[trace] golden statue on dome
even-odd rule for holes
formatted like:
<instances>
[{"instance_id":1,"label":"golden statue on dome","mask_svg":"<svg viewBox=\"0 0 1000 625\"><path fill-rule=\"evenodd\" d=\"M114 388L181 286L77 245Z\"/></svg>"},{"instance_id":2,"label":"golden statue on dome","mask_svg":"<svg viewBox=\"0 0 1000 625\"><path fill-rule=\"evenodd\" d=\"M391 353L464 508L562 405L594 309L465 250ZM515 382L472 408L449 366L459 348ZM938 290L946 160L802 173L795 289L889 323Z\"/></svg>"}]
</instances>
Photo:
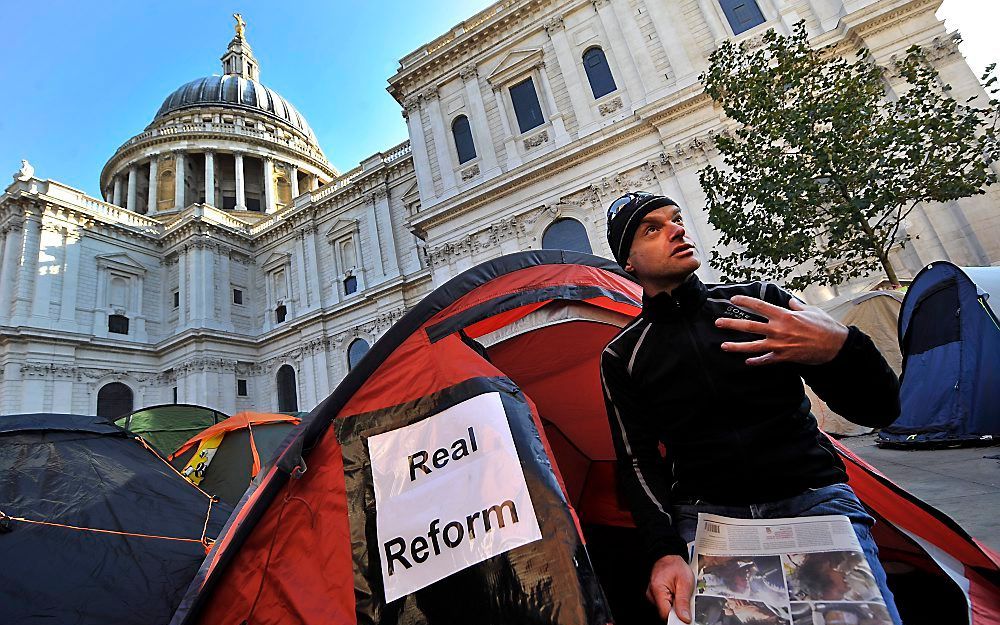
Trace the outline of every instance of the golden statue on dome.
<instances>
[{"instance_id":1,"label":"golden statue on dome","mask_svg":"<svg viewBox=\"0 0 1000 625\"><path fill-rule=\"evenodd\" d=\"M238 38L244 39L246 22L243 19L241 13L234 13L233 16L236 21L235 30Z\"/></svg>"}]
</instances>

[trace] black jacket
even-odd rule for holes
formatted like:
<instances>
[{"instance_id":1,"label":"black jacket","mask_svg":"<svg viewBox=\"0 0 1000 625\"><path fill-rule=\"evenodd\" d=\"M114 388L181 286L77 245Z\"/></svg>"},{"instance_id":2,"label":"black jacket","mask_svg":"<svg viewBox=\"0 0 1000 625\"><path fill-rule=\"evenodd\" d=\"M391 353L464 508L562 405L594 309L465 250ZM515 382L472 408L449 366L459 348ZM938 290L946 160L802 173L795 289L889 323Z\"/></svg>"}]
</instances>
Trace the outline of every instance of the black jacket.
<instances>
[{"instance_id":1,"label":"black jacket","mask_svg":"<svg viewBox=\"0 0 1000 625\"><path fill-rule=\"evenodd\" d=\"M714 322L719 316L767 320L728 302L733 295L749 295L787 308L791 295L770 282L705 286L694 275L671 294L644 297L642 314L611 341L602 355L602 381L618 463L619 481L651 558L669 554L686 555L686 547L671 524L670 505L680 499L697 499L716 504L762 503L793 496L806 490L847 480L844 466L832 445L819 430L804 391L802 379L836 412L858 424L876 427L890 424L899 415L898 380L869 337L853 326L839 354L829 363L812 366L785 363L752 367L744 364L748 354L722 352L721 342L756 340L761 336L715 328Z\"/></svg>"}]
</instances>

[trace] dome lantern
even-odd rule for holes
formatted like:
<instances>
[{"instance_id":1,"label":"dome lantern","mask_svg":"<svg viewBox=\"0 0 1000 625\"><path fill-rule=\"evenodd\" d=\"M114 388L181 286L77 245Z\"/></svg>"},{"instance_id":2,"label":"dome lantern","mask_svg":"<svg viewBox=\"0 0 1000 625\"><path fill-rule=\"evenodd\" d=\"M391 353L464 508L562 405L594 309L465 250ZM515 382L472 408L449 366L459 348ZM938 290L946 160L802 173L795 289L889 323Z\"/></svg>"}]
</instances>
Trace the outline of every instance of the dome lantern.
<instances>
[{"instance_id":1,"label":"dome lantern","mask_svg":"<svg viewBox=\"0 0 1000 625\"><path fill-rule=\"evenodd\" d=\"M238 76L255 81L259 81L259 63L253 55L252 50L245 37L245 28L246 24L240 13L234 13L236 34L229 44L227 51L221 58L224 74Z\"/></svg>"}]
</instances>

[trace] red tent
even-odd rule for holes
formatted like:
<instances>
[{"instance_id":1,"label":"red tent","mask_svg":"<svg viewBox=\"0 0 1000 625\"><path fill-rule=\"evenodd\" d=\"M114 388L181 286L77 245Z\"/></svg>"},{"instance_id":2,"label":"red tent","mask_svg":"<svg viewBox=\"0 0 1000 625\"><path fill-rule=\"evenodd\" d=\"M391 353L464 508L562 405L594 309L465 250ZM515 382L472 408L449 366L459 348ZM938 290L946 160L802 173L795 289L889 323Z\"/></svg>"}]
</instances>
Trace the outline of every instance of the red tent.
<instances>
[{"instance_id":1,"label":"red tent","mask_svg":"<svg viewBox=\"0 0 1000 625\"><path fill-rule=\"evenodd\" d=\"M386 333L333 393L305 419L297 437L280 450L277 463L254 481L201 570L172 623L311 623L468 622L472 613L477 623L595 623L617 622L636 623L646 620L642 566L638 565L635 531L615 492L612 446L600 388L599 357L605 343L640 310L640 288L606 259L569 252L529 251L502 257L464 272L430 294ZM996 595L997 559L949 520L898 489L851 457L851 470L860 496L883 521L884 553L902 559L894 577L950 587L956 594L937 592L948 623L1000 624ZM387 528L422 513L449 509L454 502L511 487L516 481L524 485L517 496L530 497L530 506L518 509L525 520L532 511L542 539L503 546L503 530L524 529L514 514L515 497L456 523L443 522L443 539L494 540L494 555L411 591L389 589L424 562L441 562L433 521L426 537L385 541ZM484 429L497 412L482 402L494 395L507 424L488 431L490 444L509 438L520 464L494 477L467 449L477 450L473 426ZM404 430L413 445L446 430L446 421L478 414L449 449L409 449L396 459L395 434ZM426 488L433 476L476 465L483 481L468 487ZM907 623L918 623L929 602L922 598L910 615L903 609ZM389 504L410 501L409 513L392 515ZM461 412L475 400L477 413Z\"/></svg>"}]
</instances>

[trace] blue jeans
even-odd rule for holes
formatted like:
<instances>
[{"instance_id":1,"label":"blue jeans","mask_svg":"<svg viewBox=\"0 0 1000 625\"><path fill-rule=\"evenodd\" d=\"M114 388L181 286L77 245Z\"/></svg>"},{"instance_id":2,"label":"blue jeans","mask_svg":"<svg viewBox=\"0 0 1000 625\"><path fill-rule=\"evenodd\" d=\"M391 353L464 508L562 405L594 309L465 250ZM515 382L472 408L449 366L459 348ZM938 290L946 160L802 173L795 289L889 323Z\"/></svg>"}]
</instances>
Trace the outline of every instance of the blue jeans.
<instances>
[{"instance_id":1,"label":"blue jeans","mask_svg":"<svg viewBox=\"0 0 1000 625\"><path fill-rule=\"evenodd\" d=\"M901 625L901 620L894 602L893 596L887 585L885 572L878 558L878 550L870 531L875 521L867 512L851 488L845 482L815 489L810 489L797 496L766 503L736 506L728 505L716 505L700 501L672 506L674 524L682 538L689 543L694 540L699 512L739 518L757 519L782 518L821 515L842 515L849 518L877 583L885 600L890 615L896 625Z\"/></svg>"}]
</instances>

